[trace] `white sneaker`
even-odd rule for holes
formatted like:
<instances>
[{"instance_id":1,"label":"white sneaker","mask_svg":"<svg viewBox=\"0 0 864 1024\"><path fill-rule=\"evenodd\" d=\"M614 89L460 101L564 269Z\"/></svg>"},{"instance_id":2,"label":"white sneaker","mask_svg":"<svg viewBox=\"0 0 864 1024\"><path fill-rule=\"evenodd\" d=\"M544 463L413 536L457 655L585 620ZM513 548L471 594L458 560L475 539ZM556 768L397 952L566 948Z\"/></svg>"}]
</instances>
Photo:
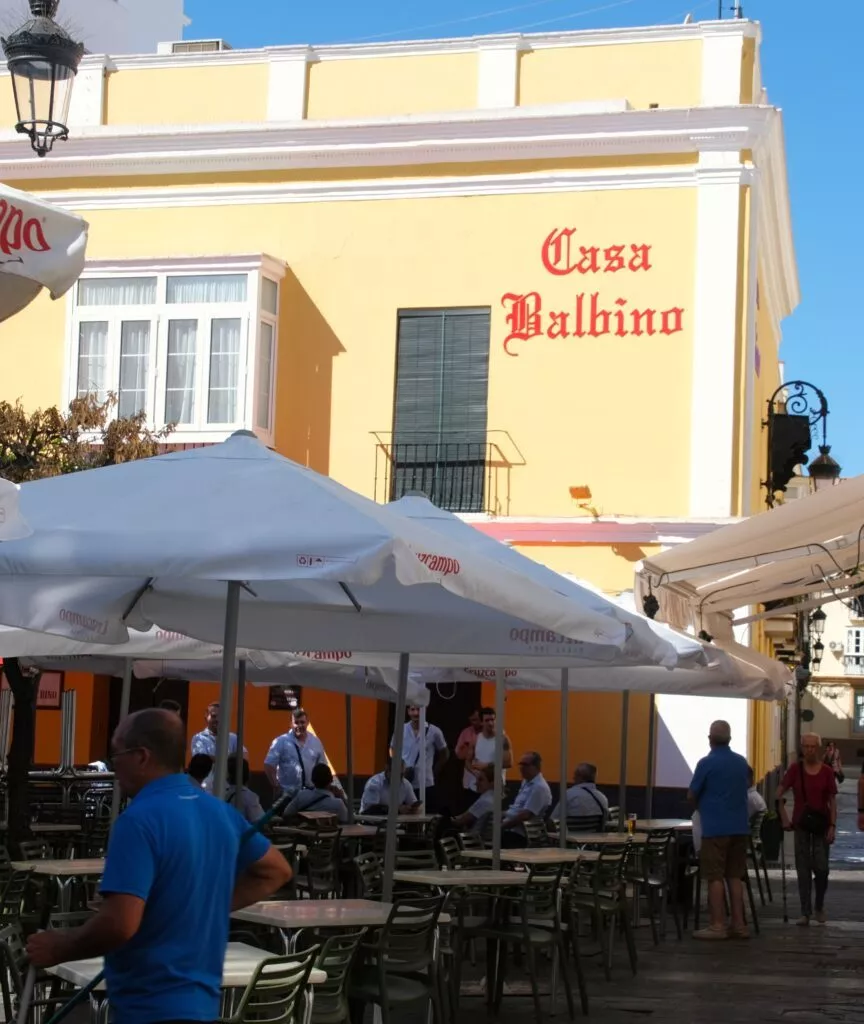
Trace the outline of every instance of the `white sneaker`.
<instances>
[{"instance_id":1,"label":"white sneaker","mask_svg":"<svg viewBox=\"0 0 864 1024\"><path fill-rule=\"evenodd\" d=\"M796 920L796 925L801 927L805 927L809 926L810 922L810 916L805 915Z\"/></svg>"}]
</instances>

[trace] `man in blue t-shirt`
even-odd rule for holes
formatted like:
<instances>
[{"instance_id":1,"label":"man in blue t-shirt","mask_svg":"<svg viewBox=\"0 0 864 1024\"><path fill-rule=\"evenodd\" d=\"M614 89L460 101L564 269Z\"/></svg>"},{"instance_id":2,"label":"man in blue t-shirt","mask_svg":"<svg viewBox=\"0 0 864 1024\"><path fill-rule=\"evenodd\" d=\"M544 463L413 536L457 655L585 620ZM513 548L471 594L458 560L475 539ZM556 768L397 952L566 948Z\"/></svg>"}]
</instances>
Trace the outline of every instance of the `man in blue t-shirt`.
<instances>
[{"instance_id":1,"label":"man in blue t-shirt","mask_svg":"<svg viewBox=\"0 0 864 1024\"><path fill-rule=\"evenodd\" d=\"M749 835L748 796L750 770L746 759L730 749L731 729L726 721L715 721L709 728L710 753L698 762L689 790L688 798L698 811L702 833L700 868L702 878L707 882L710 920L709 926L694 933L694 938L705 939L749 938L744 918L743 882L747 868L747 839ZM728 886L731 912L731 926L727 927L724 886Z\"/></svg>"},{"instance_id":2,"label":"man in blue t-shirt","mask_svg":"<svg viewBox=\"0 0 864 1024\"><path fill-rule=\"evenodd\" d=\"M97 914L81 928L37 933L27 942L31 963L43 968L67 961L104 956L107 988L114 1018L124 1024L166 1024L170 1022L213 1022L219 1017L221 983L231 912L264 899L290 880L292 871L283 857L258 832L246 838L249 826L232 807L197 788L183 772L185 741L182 721L166 710L150 709L122 720L112 740L112 760L121 789L134 800L113 826L101 889L104 899Z\"/></svg>"}]
</instances>

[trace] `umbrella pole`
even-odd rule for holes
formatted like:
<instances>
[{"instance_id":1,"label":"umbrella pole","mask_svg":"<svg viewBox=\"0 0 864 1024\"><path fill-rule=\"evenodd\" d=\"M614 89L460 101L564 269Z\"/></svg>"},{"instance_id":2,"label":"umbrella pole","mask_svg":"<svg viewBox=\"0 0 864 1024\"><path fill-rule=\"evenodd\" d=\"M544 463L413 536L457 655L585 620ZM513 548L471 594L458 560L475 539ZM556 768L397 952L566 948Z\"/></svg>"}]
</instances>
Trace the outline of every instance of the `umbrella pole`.
<instances>
[{"instance_id":1,"label":"umbrella pole","mask_svg":"<svg viewBox=\"0 0 864 1024\"><path fill-rule=\"evenodd\" d=\"M235 789L233 801L235 808L239 810L242 806L241 795L243 787L244 743L246 683L246 672L247 666L246 659L239 660L237 679L237 695L236 699L237 713L237 724L236 728L237 744L235 762L235 777L234 781Z\"/></svg>"},{"instance_id":2,"label":"umbrella pole","mask_svg":"<svg viewBox=\"0 0 864 1024\"><path fill-rule=\"evenodd\" d=\"M619 816L618 831L622 832L626 830L627 777L630 691L624 690L622 694L621 727L621 748L619 774Z\"/></svg>"},{"instance_id":3,"label":"umbrella pole","mask_svg":"<svg viewBox=\"0 0 864 1024\"><path fill-rule=\"evenodd\" d=\"M350 693L346 693L345 700L346 746L347 805L349 823L354 823L354 776L353 753L353 717L352 698Z\"/></svg>"},{"instance_id":4,"label":"umbrella pole","mask_svg":"<svg viewBox=\"0 0 864 1024\"><path fill-rule=\"evenodd\" d=\"M396 854L399 800L401 789L403 743L410 655L403 653L399 658L398 688L395 710L395 723L393 748L390 777L383 887L383 901L388 903L392 900Z\"/></svg>"},{"instance_id":5,"label":"umbrella pole","mask_svg":"<svg viewBox=\"0 0 864 1024\"><path fill-rule=\"evenodd\" d=\"M125 659L124 664L124 670L122 683L119 718L121 722L129 713L131 698L131 686L133 670L133 663L132 659ZM115 777L112 789L112 799L110 820L113 825L119 814L121 796L119 784Z\"/></svg>"},{"instance_id":6,"label":"umbrella pole","mask_svg":"<svg viewBox=\"0 0 864 1024\"><path fill-rule=\"evenodd\" d=\"M560 743L561 747L560 756L560 780L559 803L560 816L559 823L559 836L560 848L563 850L567 848L567 784L569 734L569 670L565 668L561 672L561 678Z\"/></svg>"},{"instance_id":7,"label":"umbrella pole","mask_svg":"<svg viewBox=\"0 0 864 1024\"><path fill-rule=\"evenodd\" d=\"M653 817L653 795L655 771L656 745L656 695L651 694L649 705L648 747L647 758L645 808L645 817L649 819Z\"/></svg>"},{"instance_id":8,"label":"umbrella pole","mask_svg":"<svg viewBox=\"0 0 864 1024\"><path fill-rule=\"evenodd\" d=\"M420 813L425 815L427 813L426 798L426 788L427 784L426 773L426 761L425 738L427 726L426 717L426 706L422 705L420 709L419 728L419 739L420 753L415 768L417 772L418 793L420 797L421 804Z\"/></svg>"},{"instance_id":9,"label":"umbrella pole","mask_svg":"<svg viewBox=\"0 0 864 1024\"><path fill-rule=\"evenodd\" d=\"M227 583L227 594L220 694L220 706L226 717L228 728L220 728L217 738L214 770L213 793L218 799L224 799L227 779L227 763L230 728L230 712L234 680L239 612L240 582L232 581Z\"/></svg>"},{"instance_id":10,"label":"umbrella pole","mask_svg":"<svg viewBox=\"0 0 864 1024\"><path fill-rule=\"evenodd\" d=\"M499 668L496 672L496 701L495 699L497 741L495 745L494 806L493 821L493 869L499 871L502 843L503 800L504 796L503 773L504 718L505 714L505 671Z\"/></svg>"}]
</instances>

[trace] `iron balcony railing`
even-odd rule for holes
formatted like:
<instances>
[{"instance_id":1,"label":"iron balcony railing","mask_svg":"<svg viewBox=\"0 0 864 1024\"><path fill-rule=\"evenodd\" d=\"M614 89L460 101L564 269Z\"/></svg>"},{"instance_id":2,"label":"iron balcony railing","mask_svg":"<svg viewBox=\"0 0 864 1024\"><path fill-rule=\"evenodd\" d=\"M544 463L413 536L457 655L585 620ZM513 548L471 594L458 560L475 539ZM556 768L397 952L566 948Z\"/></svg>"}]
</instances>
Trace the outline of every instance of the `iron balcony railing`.
<instances>
[{"instance_id":1,"label":"iron balcony railing","mask_svg":"<svg viewBox=\"0 0 864 1024\"><path fill-rule=\"evenodd\" d=\"M509 470L515 464L505 456L498 442L487 440L467 440L456 438L441 440L384 440L376 433L375 499L379 501L392 501L412 493L423 493L434 505L456 513L483 513L506 514L509 503Z\"/></svg>"}]
</instances>

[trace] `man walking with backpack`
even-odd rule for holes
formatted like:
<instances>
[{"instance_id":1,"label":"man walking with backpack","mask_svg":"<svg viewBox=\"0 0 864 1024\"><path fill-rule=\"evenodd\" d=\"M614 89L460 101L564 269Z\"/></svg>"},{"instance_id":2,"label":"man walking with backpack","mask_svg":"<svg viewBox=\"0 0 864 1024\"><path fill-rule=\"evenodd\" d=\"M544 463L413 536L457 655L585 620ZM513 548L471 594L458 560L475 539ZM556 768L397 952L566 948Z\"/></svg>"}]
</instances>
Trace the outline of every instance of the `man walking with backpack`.
<instances>
[{"instance_id":1,"label":"man walking with backpack","mask_svg":"<svg viewBox=\"0 0 864 1024\"><path fill-rule=\"evenodd\" d=\"M833 770L823 762L821 738L816 733L808 733L801 736L801 760L791 765L783 779L777 797L784 829L794 831L796 869L802 915L796 923L800 926L808 926L814 911L813 892L815 886L815 920L822 925L826 922L824 902L828 884L830 847L835 839L837 812L836 802L837 786ZM793 812L790 820L785 803L785 792L793 793Z\"/></svg>"}]
</instances>

